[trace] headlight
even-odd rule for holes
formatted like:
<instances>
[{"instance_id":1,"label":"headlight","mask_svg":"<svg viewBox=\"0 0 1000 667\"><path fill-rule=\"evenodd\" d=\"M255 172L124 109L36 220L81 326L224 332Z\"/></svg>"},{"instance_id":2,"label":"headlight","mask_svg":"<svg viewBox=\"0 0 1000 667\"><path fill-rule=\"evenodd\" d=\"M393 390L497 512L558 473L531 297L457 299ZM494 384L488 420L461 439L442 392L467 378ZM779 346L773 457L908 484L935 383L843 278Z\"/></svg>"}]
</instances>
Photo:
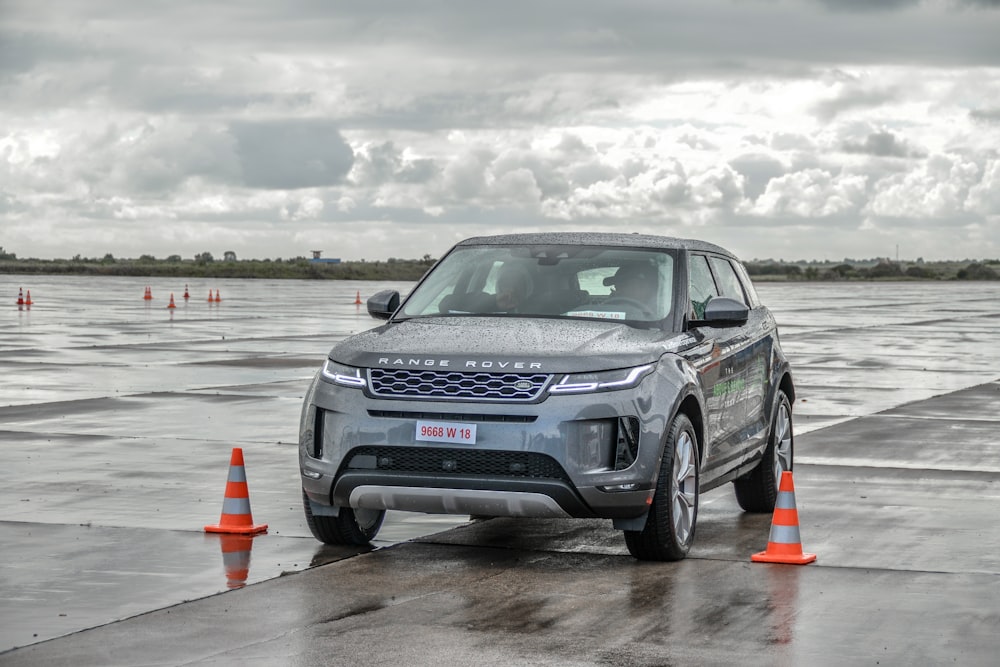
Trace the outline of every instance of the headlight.
<instances>
[{"instance_id":1,"label":"headlight","mask_svg":"<svg viewBox=\"0 0 1000 667\"><path fill-rule=\"evenodd\" d=\"M339 364L328 359L325 363L322 372L323 377L329 381L341 386L356 388L364 388L367 382L362 373L361 369Z\"/></svg>"},{"instance_id":2,"label":"headlight","mask_svg":"<svg viewBox=\"0 0 1000 667\"><path fill-rule=\"evenodd\" d=\"M652 372L654 365L650 364L645 366L589 373L566 374L560 381L549 388L549 392L554 394L567 393L581 393L618 390L636 386L644 377Z\"/></svg>"}]
</instances>

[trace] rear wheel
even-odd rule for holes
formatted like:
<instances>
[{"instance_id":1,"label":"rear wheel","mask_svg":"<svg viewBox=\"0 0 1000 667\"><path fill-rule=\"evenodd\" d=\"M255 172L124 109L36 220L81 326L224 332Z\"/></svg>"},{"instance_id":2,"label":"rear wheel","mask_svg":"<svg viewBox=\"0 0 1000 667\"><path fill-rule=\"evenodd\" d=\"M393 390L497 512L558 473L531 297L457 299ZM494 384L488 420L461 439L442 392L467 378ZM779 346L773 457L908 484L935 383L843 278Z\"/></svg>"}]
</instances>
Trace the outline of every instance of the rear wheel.
<instances>
[{"instance_id":1,"label":"rear wheel","mask_svg":"<svg viewBox=\"0 0 1000 667\"><path fill-rule=\"evenodd\" d=\"M336 545L364 545L369 543L377 534L382 524L385 514L385 510L357 509L346 507L339 508L338 516L314 515L311 510L309 499L303 490L303 499L304 511L308 526L314 537L325 544Z\"/></svg>"},{"instance_id":2,"label":"rear wheel","mask_svg":"<svg viewBox=\"0 0 1000 667\"><path fill-rule=\"evenodd\" d=\"M779 390L775 402L775 409L767 444L763 457L756 468L748 475L733 482L737 500L742 509L749 512L763 513L773 511L783 471L792 471L794 442L791 407L788 399L784 392Z\"/></svg>"},{"instance_id":3,"label":"rear wheel","mask_svg":"<svg viewBox=\"0 0 1000 667\"><path fill-rule=\"evenodd\" d=\"M656 488L645 526L642 531L625 531L625 541L630 553L639 560L676 561L686 557L694 538L697 516L699 492L697 436L687 415L678 414L674 419L668 432Z\"/></svg>"}]
</instances>

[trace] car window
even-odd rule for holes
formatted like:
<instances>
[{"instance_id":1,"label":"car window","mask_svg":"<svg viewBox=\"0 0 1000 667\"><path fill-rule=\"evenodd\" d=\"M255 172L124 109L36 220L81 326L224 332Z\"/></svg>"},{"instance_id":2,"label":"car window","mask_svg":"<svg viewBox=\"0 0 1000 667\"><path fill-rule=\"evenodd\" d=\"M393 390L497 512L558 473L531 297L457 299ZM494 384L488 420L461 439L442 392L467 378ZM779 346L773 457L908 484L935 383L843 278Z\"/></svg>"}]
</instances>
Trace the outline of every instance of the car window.
<instances>
[{"instance_id":1,"label":"car window","mask_svg":"<svg viewBox=\"0 0 1000 667\"><path fill-rule=\"evenodd\" d=\"M760 305L759 297L744 265L739 262L733 262L739 276L745 292L753 309Z\"/></svg>"},{"instance_id":2,"label":"car window","mask_svg":"<svg viewBox=\"0 0 1000 667\"><path fill-rule=\"evenodd\" d=\"M508 315L539 317L564 317L662 323L671 312L676 270L675 250L593 246L538 246L530 245L460 246L442 259L408 297L400 312L401 317Z\"/></svg>"},{"instance_id":3,"label":"car window","mask_svg":"<svg viewBox=\"0 0 1000 667\"><path fill-rule=\"evenodd\" d=\"M580 271L577 275L578 284L592 296L610 296L612 290L612 286L604 282L616 273L617 267L612 266L610 267L599 267Z\"/></svg>"},{"instance_id":4,"label":"car window","mask_svg":"<svg viewBox=\"0 0 1000 667\"><path fill-rule=\"evenodd\" d=\"M710 261L719 285L721 292L721 296L733 299L747 305L747 300L737 275L731 264L727 259L713 256Z\"/></svg>"},{"instance_id":5,"label":"car window","mask_svg":"<svg viewBox=\"0 0 1000 667\"><path fill-rule=\"evenodd\" d=\"M689 263L689 288L690 310L689 317L698 320L703 319L705 307L711 299L719 295L709 266L707 257L703 255L691 255Z\"/></svg>"}]
</instances>

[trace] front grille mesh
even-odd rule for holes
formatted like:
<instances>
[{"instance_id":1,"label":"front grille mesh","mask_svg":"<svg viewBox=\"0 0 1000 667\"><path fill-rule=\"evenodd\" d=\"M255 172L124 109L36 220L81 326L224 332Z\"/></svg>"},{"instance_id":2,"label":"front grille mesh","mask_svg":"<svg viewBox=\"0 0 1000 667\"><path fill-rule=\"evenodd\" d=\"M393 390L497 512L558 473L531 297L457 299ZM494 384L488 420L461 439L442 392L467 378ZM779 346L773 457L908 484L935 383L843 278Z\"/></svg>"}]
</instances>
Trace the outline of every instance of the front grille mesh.
<instances>
[{"instance_id":1,"label":"front grille mesh","mask_svg":"<svg viewBox=\"0 0 1000 667\"><path fill-rule=\"evenodd\" d=\"M569 482L568 476L559 464L552 458L543 454L531 452L472 450L449 448L389 447L364 446L352 450L346 460L344 467L408 473L444 473L465 476L509 477L518 478L551 479Z\"/></svg>"},{"instance_id":2,"label":"front grille mesh","mask_svg":"<svg viewBox=\"0 0 1000 667\"><path fill-rule=\"evenodd\" d=\"M393 411L368 409L368 416L378 418L448 421L463 422L492 423L534 423L537 419L536 415L491 414L427 412L421 411Z\"/></svg>"},{"instance_id":3,"label":"front grille mesh","mask_svg":"<svg viewBox=\"0 0 1000 667\"><path fill-rule=\"evenodd\" d=\"M385 398L417 398L492 401L528 402L536 400L551 378L549 374L537 373L532 374L510 373L462 372L429 370L393 369L378 368L369 370L369 385L374 396Z\"/></svg>"}]
</instances>

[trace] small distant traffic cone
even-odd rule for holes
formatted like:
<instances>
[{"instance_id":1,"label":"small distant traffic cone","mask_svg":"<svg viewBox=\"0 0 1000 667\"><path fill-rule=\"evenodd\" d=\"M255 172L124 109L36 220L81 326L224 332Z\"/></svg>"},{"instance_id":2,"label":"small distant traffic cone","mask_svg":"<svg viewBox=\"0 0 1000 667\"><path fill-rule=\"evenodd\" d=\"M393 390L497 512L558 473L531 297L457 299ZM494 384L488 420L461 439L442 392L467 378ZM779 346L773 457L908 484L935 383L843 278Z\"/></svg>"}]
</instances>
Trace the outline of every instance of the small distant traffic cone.
<instances>
[{"instance_id":1,"label":"small distant traffic cone","mask_svg":"<svg viewBox=\"0 0 1000 667\"><path fill-rule=\"evenodd\" d=\"M33 302L32 301L29 289L26 294L26 299L25 297L24 305L29 306L31 306Z\"/></svg>"},{"instance_id":2,"label":"small distant traffic cone","mask_svg":"<svg viewBox=\"0 0 1000 667\"><path fill-rule=\"evenodd\" d=\"M219 524L205 526L204 531L214 533L226 533L250 535L266 532L267 524L253 525L242 448L233 448L223 507Z\"/></svg>"},{"instance_id":3,"label":"small distant traffic cone","mask_svg":"<svg viewBox=\"0 0 1000 667\"><path fill-rule=\"evenodd\" d=\"M174 295L172 292L170 295L170 300L168 305L167 308L170 309L176 308L175 302L174 299Z\"/></svg>"},{"instance_id":4,"label":"small distant traffic cone","mask_svg":"<svg viewBox=\"0 0 1000 667\"><path fill-rule=\"evenodd\" d=\"M772 522L767 550L751 555L752 562L792 564L807 564L816 560L816 554L804 553L802 549L797 511L795 501L793 480L791 471L782 471Z\"/></svg>"},{"instance_id":5,"label":"small distant traffic cone","mask_svg":"<svg viewBox=\"0 0 1000 667\"><path fill-rule=\"evenodd\" d=\"M356 298L354 304L357 305L361 305L362 301L360 295L360 291L358 291L356 295Z\"/></svg>"},{"instance_id":6,"label":"small distant traffic cone","mask_svg":"<svg viewBox=\"0 0 1000 667\"><path fill-rule=\"evenodd\" d=\"M223 564L227 580L227 588L235 589L244 587L248 579L253 539L253 535L241 535L225 534L220 536Z\"/></svg>"},{"instance_id":7,"label":"small distant traffic cone","mask_svg":"<svg viewBox=\"0 0 1000 667\"><path fill-rule=\"evenodd\" d=\"M215 292L215 297L214 302L219 303L222 301L219 290L217 288Z\"/></svg>"},{"instance_id":8,"label":"small distant traffic cone","mask_svg":"<svg viewBox=\"0 0 1000 667\"><path fill-rule=\"evenodd\" d=\"M19 294L17 300L17 305L24 305L24 303L23 288L19 288Z\"/></svg>"},{"instance_id":9,"label":"small distant traffic cone","mask_svg":"<svg viewBox=\"0 0 1000 667\"><path fill-rule=\"evenodd\" d=\"M150 286L145 287L144 300L149 300L153 299Z\"/></svg>"},{"instance_id":10,"label":"small distant traffic cone","mask_svg":"<svg viewBox=\"0 0 1000 667\"><path fill-rule=\"evenodd\" d=\"M210 303L214 302L213 293L213 292L210 288L207 301Z\"/></svg>"},{"instance_id":11,"label":"small distant traffic cone","mask_svg":"<svg viewBox=\"0 0 1000 667\"><path fill-rule=\"evenodd\" d=\"M189 291L188 289L188 285L186 284L183 298L187 301L190 297Z\"/></svg>"}]
</instances>

